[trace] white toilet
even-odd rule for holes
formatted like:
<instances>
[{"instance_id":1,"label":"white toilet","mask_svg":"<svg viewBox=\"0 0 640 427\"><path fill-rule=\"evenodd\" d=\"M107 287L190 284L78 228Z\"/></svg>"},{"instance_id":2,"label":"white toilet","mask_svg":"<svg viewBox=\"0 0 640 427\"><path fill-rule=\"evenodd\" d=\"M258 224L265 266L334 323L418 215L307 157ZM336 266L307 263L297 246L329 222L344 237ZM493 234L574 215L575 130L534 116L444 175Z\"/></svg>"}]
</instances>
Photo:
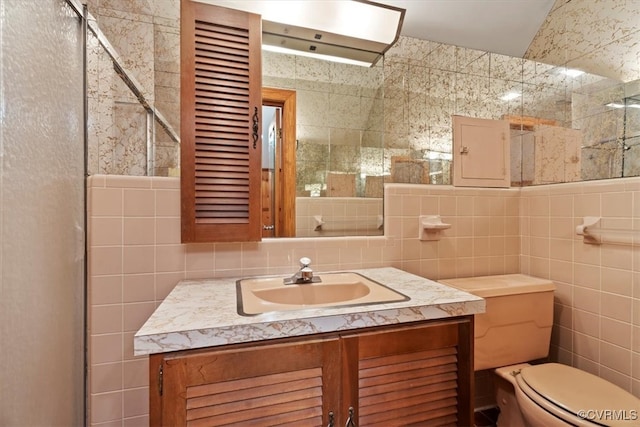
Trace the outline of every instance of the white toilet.
<instances>
[{"instance_id":1,"label":"white toilet","mask_svg":"<svg viewBox=\"0 0 640 427\"><path fill-rule=\"evenodd\" d=\"M475 330L474 357L475 370L494 369L497 375L496 388L496 398L500 411L497 427L614 426L640 426L640 400L617 386L591 374L572 367L555 363L546 363L534 365L527 363L548 356L553 317L553 294L556 286L550 281L518 274L442 280L440 282L485 298L487 312L475 316Z\"/></svg>"}]
</instances>

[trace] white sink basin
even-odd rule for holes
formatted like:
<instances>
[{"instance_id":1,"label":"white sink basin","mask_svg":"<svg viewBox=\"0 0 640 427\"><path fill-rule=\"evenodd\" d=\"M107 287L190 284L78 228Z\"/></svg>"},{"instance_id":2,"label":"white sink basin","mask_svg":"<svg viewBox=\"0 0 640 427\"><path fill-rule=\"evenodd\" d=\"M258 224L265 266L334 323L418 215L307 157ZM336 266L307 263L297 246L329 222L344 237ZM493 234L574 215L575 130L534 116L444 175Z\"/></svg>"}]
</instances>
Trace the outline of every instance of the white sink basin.
<instances>
[{"instance_id":1,"label":"white sink basin","mask_svg":"<svg viewBox=\"0 0 640 427\"><path fill-rule=\"evenodd\" d=\"M315 307L337 307L407 301L408 297L366 277L356 273L347 272L343 273L335 273L317 274L321 282L305 284L284 284L284 277L256 278L240 279L236 285L238 308L238 313L242 315L255 315L269 312L298 310Z\"/></svg>"}]
</instances>

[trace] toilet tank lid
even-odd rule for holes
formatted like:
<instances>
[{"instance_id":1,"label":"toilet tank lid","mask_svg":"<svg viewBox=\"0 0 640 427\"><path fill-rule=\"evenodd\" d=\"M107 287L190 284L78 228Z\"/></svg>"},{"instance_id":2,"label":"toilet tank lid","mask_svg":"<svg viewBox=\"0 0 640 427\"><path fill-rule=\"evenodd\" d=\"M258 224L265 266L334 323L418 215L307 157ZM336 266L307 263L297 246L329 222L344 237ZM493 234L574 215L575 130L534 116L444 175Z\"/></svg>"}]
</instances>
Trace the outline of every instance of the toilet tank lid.
<instances>
[{"instance_id":1,"label":"toilet tank lid","mask_svg":"<svg viewBox=\"0 0 640 427\"><path fill-rule=\"evenodd\" d=\"M445 284L470 293L484 298L491 297L522 294L551 291L555 291L555 285L550 280L538 278L522 274L508 274L504 275L483 276L440 280L441 283Z\"/></svg>"}]
</instances>

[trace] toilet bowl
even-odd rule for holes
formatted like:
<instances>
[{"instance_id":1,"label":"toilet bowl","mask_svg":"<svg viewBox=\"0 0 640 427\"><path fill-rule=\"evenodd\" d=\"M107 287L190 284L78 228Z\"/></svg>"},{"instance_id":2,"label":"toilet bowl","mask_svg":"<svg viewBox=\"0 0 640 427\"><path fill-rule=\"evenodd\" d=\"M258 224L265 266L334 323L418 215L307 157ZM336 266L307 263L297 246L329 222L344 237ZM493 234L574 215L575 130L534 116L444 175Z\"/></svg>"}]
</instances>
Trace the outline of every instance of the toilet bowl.
<instances>
[{"instance_id":1,"label":"toilet bowl","mask_svg":"<svg viewBox=\"0 0 640 427\"><path fill-rule=\"evenodd\" d=\"M501 411L497 423L498 427L618 426L640 426L640 399L604 379L572 367L555 363L545 363L534 365L527 363L548 356L553 317L553 293L556 287L550 281L519 274L444 280L440 282L485 298L487 312L475 316L474 337L474 360L475 370L496 369L496 401Z\"/></svg>"}]
</instances>

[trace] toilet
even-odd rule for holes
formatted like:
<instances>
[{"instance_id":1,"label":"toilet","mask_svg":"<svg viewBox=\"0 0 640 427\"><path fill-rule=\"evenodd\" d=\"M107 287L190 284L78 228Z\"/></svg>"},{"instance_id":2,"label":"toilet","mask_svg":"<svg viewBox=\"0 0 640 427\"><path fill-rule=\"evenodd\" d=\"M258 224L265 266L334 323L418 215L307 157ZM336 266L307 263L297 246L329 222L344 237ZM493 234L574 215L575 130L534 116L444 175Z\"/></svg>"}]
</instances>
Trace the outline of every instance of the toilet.
<instances>
[{"instance_id":1,"label":"toilet","mask_svg":"<svg viewBox=\"0 0 640 427\"><path fill-rule=\"evenodd\" d=\"M474 337L474 361L475 371L493 369L496 374L496 400L500 409L497 427L615 426L640 426L640 400L616 385L589 373L569 366L556 363L533 364L529 363L548 356L553 319L553 297L555 286L551 281L520 274L511 274L443 280L439 282L485 298L486 312L475 316Z\"/></svg>"}]
</instances>

